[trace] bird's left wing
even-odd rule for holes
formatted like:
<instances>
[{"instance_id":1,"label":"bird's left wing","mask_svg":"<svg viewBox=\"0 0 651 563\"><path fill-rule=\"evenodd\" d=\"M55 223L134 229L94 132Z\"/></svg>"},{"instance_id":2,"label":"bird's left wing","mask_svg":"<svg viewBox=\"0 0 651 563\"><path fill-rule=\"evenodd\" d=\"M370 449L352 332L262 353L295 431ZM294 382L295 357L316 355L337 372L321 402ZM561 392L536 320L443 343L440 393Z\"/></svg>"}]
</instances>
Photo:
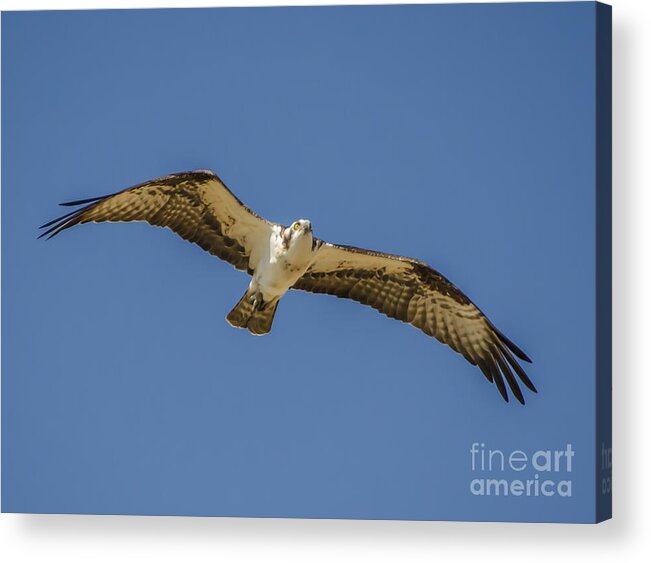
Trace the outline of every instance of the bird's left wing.
<instances>
[{"instance_id":1,"label":"bird's left wing","mask_svg":"<svg viewBox=\"0 0 651 563\"><path fill-rule=\"evenodd\" d=\"M495 384L503 398L509 401L504 382L505 378L515 398L524 404L524 399L513 371L530 390L536 392L535 387L513 355L525 361L531 361L519 348L501 333L468 297L443 276L426 264L415 259L352 247L335 245L317 241L319 248L313 264L292 288L317 293L323 293L351 299L374 308L386 315L410 324L462 354L468 362L479 367L487 379Z\"/></svg>"},{"instance_id":2,"label":"bird's left wing","mask_svg":"<svg viewBox=\"0 0 651 563\"><path fill-rule=\"evenodd\" d=\"M83 207L47 223L41 228L49 228L40 235L50 238L75 225L90 222L121 222L144 221L156 226L167 227L189 242L195 243L208 252L229 262L238 269L251 272L257 265L259 249L264 246L260 243L269 239L273 224L255 214L230 192L217 175L210 171L194 171L173 174L149 181L108 196L70 202L61 204L67 206L85 205Z\"/></svg>"}]
</instances>

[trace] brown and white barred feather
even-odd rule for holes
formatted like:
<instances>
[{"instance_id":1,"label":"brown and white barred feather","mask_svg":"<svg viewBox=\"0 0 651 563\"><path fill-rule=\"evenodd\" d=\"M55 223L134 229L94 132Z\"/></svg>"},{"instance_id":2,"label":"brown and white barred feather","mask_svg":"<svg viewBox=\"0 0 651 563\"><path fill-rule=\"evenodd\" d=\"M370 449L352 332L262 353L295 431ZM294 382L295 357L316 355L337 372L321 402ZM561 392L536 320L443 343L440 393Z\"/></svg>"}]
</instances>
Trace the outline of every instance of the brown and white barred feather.
<instances>
[{"instance_id":1,"label":"brown and white barred feather","mask_svg":"<svg viewBox=\"0 0 651 563\"><path fill-rule=\"evenodd\" d=\"M513 371L530 390L536 391L533 384L512 354L527 362L531 361L518 347L497 330L484 314L456 287L443 276L426 264L414 259L346 246L320 242L320 247L313 264L292 288L347 298L372 307L388 316L410 324L451 347L473 365L477 365L488 380L496 385L504 400L509 401L504 382L505 378L513 394L521 403L525 401Z\"/></svg>"}]
</instances>

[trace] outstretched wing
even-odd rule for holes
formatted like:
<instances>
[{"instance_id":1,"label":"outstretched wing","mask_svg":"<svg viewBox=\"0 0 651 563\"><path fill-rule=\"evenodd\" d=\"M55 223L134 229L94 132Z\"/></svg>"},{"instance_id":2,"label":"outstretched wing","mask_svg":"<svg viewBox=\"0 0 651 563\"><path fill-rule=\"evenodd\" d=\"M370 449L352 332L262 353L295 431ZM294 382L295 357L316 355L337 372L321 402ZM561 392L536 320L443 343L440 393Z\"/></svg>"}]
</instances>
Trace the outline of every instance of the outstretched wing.
<instances>
[{"instance_id":1,"label":"outstretched wing","mask_svg":"<svg viewBox=\"0 0 651 563\"><path fill-rule=\"evenodd\" d=\"M489 381L495 383L504 400L509 401L504 382L505 378L514 396L524 405L524 398L513 371L530 390L537 392L533 384L513 355L527 362L531 361L517 346L504 336L476 306L456 287L443 276L426 264L414 259L351 247L319 242L320 246L313 264L292 288L317 293L323 293L351 299L374 308L388 316L413 325L461 354L473 365L477 365Z\"/></svg>"},{"instance_id":2,"label":"outstretched wing","mask_svg":"<svg viewBox=\"0 0 651 563\"><path fill-rule=\"evenodd\" d=\"M259 251L271 234L272 224L254 213L241 203L212 171L193 171L169 175L137 185L112 195L64 203L63 206L85 206L41 226L48 229L40 235L50 238L75 225L90 222L121 222L144 221L156 226L169 228L187 241L197 244L206 251L230 263L238 269L251 272L257 265Z\"/></svg>"}]
</instances>

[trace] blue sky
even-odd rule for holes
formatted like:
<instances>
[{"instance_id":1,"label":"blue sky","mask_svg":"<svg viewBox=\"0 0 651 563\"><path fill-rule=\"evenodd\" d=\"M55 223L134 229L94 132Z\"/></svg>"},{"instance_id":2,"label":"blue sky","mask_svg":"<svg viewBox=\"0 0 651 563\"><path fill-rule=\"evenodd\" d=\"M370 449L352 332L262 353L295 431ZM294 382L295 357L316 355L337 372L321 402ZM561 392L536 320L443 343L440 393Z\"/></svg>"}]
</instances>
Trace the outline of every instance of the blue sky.
<instances>
[{"instance_id":1,"label":"blue sky","mask_svg":"<svg viewBox=\"0 0 651 563\"><path fill-rule=\"evenodd\" d=\"M594 4L532 4L4 13L2 20L3 511L392 518L587 520L592 514L594 387ZM352 302L294 292L282 299L272 333L261 339L231 328L223 319L247 287L248 277L166 231L139 224L81 226L49 242L36 241L37 226L59 214L58 202L108 193L173 171L211 167L248 206L269 219L285 223L306 216L325 240L410 255L430 263L460 287L511 338L535 360L528 372L541 392L525 405L505 404L477 370L447 348L411 328ZM481 441L502 450L576 447L574 497L477 499L468 493L470 444Z\"/></svg>"}]
</instances>

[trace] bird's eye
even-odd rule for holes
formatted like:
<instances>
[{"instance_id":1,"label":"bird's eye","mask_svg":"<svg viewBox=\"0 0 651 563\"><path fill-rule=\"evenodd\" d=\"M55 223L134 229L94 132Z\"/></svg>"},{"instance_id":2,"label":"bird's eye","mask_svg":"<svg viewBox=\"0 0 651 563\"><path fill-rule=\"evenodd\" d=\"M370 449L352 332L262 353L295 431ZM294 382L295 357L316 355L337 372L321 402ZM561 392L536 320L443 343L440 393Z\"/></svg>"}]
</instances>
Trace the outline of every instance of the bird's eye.
<instances>
[{"instance_id":1,"label":"bird's eye","mask_svg":"<svg viewBox=\"0 0 651 563\"><path fill-rule=\"evenodd\" d=\"M301 227L299 223L295 223L293 226L293 230L297 231L300 230Z\"/></svg>"}]
</instances>

